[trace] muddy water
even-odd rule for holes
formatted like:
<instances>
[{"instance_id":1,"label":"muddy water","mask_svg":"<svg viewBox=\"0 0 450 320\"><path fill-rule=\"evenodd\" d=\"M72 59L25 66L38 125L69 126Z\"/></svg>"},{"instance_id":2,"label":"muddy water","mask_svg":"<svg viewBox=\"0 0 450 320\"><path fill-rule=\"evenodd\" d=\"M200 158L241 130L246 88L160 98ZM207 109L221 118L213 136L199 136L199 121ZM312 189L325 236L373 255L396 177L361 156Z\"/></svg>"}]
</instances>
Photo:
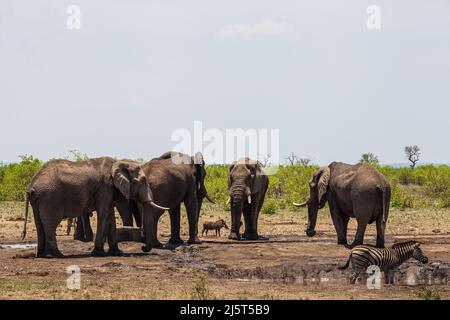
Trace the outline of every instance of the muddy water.
<instances>
[{"instance_id":1,"label":"muddy water","mask_svg":"<svg viewBox=\"0 0 450 320\"><path fill-rule=\"evenodd\" d=\"M37 243L11 243L7 244L0 244L0 249L32 249L37 247Z\"/></svg>"}]
</instances>

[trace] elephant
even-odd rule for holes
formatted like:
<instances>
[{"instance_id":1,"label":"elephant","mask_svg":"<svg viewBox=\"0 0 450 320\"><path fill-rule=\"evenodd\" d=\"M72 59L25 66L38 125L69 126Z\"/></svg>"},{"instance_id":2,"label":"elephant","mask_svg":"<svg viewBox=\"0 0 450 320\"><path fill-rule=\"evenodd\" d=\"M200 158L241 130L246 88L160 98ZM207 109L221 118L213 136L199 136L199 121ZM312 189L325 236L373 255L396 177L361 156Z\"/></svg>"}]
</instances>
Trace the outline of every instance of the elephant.
<instances>
[{"instance_id":1,"label":"elephant","mask_svg":"<svg viewBox=\"0 0 450 320\"><path fill-rule=\"evenodd\" d=\"M114 194L120 192L127 199L132 199L150 206L166 209L154 203L149 184L140 166L128 160L117 161L109 157L102 157L76 162L65 160L52 160L46 163L34 176L29 184L26 196L25 222L22 236L23 240L26 235L26 223L28 219L29 204L31 204L38 237L37 257L44 257L51 256L59 258L65 257L57 248L56 229L62 219L82 216L96 210L98 219L94 250L90 253L94 256L106 256L107 254L104 250L104 244L107 238L109 247L108 254L114 256L121 255L122 251L118 248L114 210Z\"/></svg>"},{"instance_id":2,"label":"elephant","mask_svg":"<svg viewBox=\"0 0 450 320\"><path fill-rule=\"evenodd\" d=\"M228 185L231 207L231 227L229 239L240 240L241 238L239 229L241 221L241 215L243 212L245 222L243 238L250 240L266 239L258 235L257 228L259 213L264 202L265 195L269 184L269 180L260 163L249 158L245 157L236 161L231 165L229 170Z\"/></svg>"},{"instance_id":3,"label":"elephant","mask_svg":"<svg viewBox=\"0 0 450 320\"><path fill-rule=\"evenodd\" d=\"M141 213L136 202L130 199L126 199L121 193L115 193L114 200L114 205L119 213L122 220L124 226L133 227L133 218L136 223L137 227L141 227ZM76 225L74 236L74 240L78 240L84 242L88 242L93 241L93 233L92 228L90 222L90 218L92 215L92 213L87 213L82 216L78 217L77 216ZM68 218L67 235L70 235L70 230L73 224L73 218Z\"/></svg>"},{"instance_id":4,"label":"elephant","mask_svg":"<svg viewBox=\"0 0 450 320\"><path fill-rule=\"evenodd\" d=\"M337 234L337 243L350 248L363 244L364 236L367 224L376 223L377 234L376 247L384 247L385 230L388 217L391 193L391 188L385 177L375 168L368 164L361 163L354 165L338 162L333 162L329 165L317 169L309 182L310 194L307 200L301 204L293 202L296 207L308 206L308 213L307 236L311 237L316 234L315 229L318 211L328 202L332 220ZM353 244L347 245L347 228L350 217L357 218L357 229Z\"/></svg>"},{"instance_id":5,"label":"elephant","mask_svg":"<svg viewBox=\"0 0 450 320\"><path fill-rule=\"evenodd\" d=\"M171 233L169 245L176 245L184 242L180 237L180 207L183 202L187 212L189 228L189 244L196 244L201 243L198 237L198 223L200 210L204 198L214 203L207 193L204 182L206 176L205 163L203 159L203 155L199 152L194 156L189 156L185 154L177 152L169 151L157 158L155 158L142 165L143 171L148 180L156 202L166 207L170 208L169 212L171 228ZM160 217L165 211L145 204L142 206L143 212L143 216L144 230L146 242L142 249L144 252L148 252L154 247L163 247L157 238L157 226Z\"/></svg>"}]
</instances>

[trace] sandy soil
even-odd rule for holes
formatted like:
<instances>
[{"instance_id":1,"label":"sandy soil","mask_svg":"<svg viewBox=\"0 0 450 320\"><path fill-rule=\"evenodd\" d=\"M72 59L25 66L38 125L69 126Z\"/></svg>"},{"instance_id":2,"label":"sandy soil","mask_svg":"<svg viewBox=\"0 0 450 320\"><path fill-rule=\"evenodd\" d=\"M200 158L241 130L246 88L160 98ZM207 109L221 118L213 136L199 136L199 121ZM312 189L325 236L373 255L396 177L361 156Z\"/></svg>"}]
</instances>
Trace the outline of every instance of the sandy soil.
<instances>
[{"instance_id":1,"label":"sandy soil","mask_svg":"<svg viewBox=\"0 0 450 320\"><path fill-rule=\"evenodd\" d=\"M447 299L450 297L450 233L448 218L450 210L433 213L440 217L418 226L411 222L405 224L400 216L407 222L420 215L412 211L394 213L386 241L389 246L394 240L413 239L421 241L423 250L429 258L430 264L424 265L412 260L404 264L396 274L397 284L369 290L363 278L355 286L348 283L349 270L337 270L338 265L344 264L348 256L348 250L337 244L330 217L326 213L319 216L318 233L314 238L304 237L305 212L283 212L273 215L261 217L260 225L261 233L270 237L269 241L231 241L227 239L228 230L223 230L221 237L217 238L213 235L202 238L203 244L190 246L184 245L173 250L155 249L147 254L141 252L141 243L121 242L120 247L127 254L122 257L95 258L88 255L94 243L82 243L65 234L66 222L62 223L57 232L60 250L67 255L67 259L34 259L34 249L0 249L0 299L97 299L293 299L413 299L431 295ZM8 216L0 219L0 243L17 243L24 222ZM67 268L74 265L80 268L81 286L80 290L68 290L67 285L68 273ZM229 213L206 209L200 221L212 220L222 217L229 221ZM166 214L159 225L160 241L168 241L169 220ZM26 242L35 242L34 222L30 222ZM370 226L366 238L366 243L374 243L375 228ZM187 225L183 214L182 238L187 238ZM355 227L353 222L348 234L353 236ZM411 273L416 281L414 286L411 278Z\"/></svg>"}]
</instances>

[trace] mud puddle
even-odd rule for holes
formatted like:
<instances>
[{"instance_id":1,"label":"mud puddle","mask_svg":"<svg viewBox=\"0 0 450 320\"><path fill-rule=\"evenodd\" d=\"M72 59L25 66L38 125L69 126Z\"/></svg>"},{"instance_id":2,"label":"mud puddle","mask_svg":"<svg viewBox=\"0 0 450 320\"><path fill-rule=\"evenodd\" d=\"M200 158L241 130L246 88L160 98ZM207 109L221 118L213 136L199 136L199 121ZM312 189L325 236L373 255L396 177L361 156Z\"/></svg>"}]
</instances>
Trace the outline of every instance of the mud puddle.
<instances>
[{"instance_id":1,"label":"mud puddle","mask_svg":"<svg viewBox=\"0 0 450 320\"><path fill-rule=\"evenodd\" d=\"M8 244L0 244L0 249L32 249L37 247L37 243L12 243Z\"/></svg>"}]
</instances>

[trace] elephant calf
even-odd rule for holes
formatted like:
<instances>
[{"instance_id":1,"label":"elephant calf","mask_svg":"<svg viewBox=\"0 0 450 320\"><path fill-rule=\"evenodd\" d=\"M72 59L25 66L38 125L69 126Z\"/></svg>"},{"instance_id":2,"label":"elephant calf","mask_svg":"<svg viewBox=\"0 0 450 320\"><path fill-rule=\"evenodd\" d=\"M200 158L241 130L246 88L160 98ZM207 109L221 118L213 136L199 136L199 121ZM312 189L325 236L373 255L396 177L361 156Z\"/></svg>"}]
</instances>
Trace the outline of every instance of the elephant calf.
<instances>
[{"instance_id":1,"label":"elephant calf","mask_svg":"<svg viewBox=\"0 0 450 320\"><path fill-rule=\"evenodd\" d=\"M220 236L220 232L221 228L229 229L228 228L228 227L223 219L221 219L215 222L206 222L203 224L202 237L205 231L207 236L209 230L215 230L216 234L216 238L218 236Z\"/></svg>"}]
</instances>

